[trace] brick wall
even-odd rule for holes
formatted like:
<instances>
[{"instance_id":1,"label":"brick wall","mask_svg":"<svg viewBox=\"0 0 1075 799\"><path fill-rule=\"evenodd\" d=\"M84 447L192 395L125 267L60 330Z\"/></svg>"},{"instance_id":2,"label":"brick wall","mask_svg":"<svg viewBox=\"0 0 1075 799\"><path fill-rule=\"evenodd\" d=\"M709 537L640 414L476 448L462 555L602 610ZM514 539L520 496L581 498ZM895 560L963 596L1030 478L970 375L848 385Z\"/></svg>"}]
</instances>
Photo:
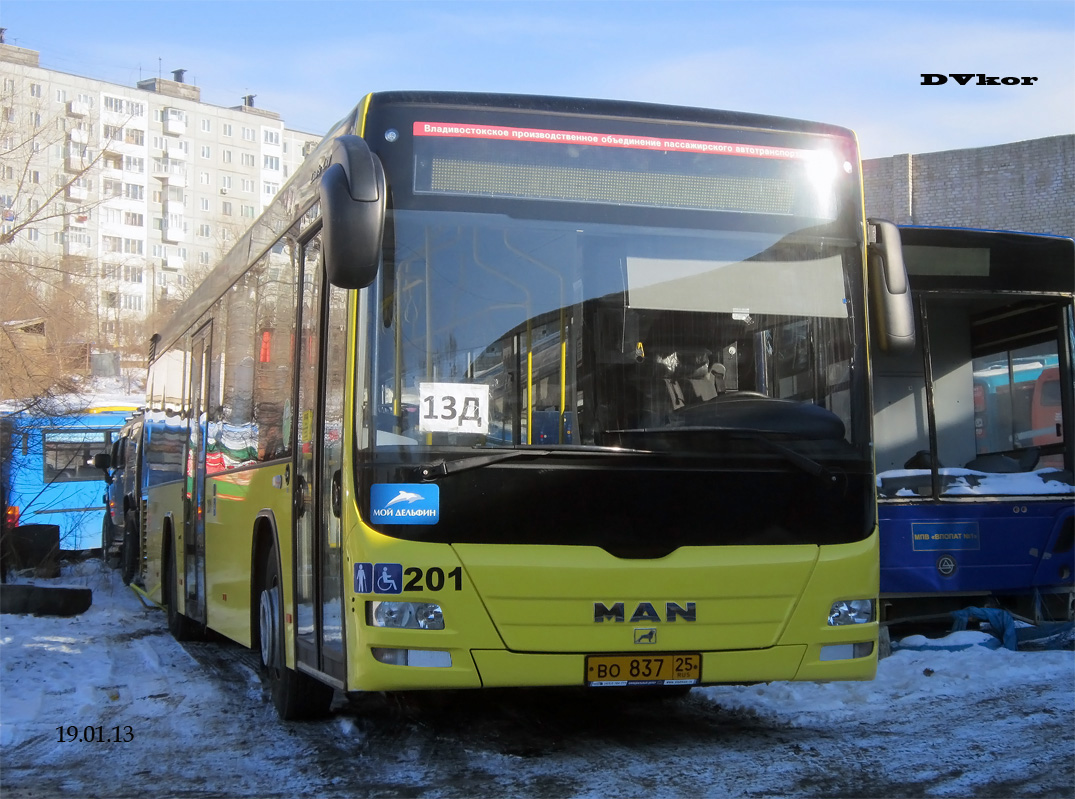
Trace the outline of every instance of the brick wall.
<instances>
[{"instance_id":1,"label":"brick wall","mask_svg":"<svg viewBox=\"0 0 1075 799\"><path fill-rule=\"evenodd\" d=\"M1011 230L1062 235L1075 237L1075 135L1064 135L995 146L863 160L863 171L867 216L884 218L897 223Z\"/></svg>"}]
</instances>

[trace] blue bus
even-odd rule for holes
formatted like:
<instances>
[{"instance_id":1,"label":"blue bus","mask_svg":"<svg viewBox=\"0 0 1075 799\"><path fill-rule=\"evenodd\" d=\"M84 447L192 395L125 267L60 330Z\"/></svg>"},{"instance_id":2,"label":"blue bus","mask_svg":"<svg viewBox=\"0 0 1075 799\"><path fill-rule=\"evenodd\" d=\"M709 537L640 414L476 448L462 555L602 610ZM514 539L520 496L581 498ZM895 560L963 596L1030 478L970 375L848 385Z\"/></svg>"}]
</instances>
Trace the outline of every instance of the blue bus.
<instances>
[{"instance_id":1,"label":"blue bus","mask_svg":"<svg viewBox=\"0 0 1075 799\"><path fill-rule=\"evenodd\" d=\"M1071 618L1075 564L1073 450L1073 295L1075 280L1075 241L1069 238L998 231L903 226L900 230L916 317L917 342L913 352L878 354L874 359L875 429L881 547L882 612L890 623L971 605L1000 606L1033 620Z\"/></svg>"},{"instance_id":2,"label":"blue bus","mask_svg":"<svg viewBox=\"0 0 1075 799\"><path fill-rule=\"evenodd\" d=\"M5 531L23 525L58 525L61 551L79 551L99 548L102 544L102 530L107 518L105 514L105 474L92 463L96 455L109 451L117 431L137 409L137 404L94 406L72 410L64 409L49 411L34 409L21 410L0 416L3 443L2 474Z\"/></svg>"}]
</instances>

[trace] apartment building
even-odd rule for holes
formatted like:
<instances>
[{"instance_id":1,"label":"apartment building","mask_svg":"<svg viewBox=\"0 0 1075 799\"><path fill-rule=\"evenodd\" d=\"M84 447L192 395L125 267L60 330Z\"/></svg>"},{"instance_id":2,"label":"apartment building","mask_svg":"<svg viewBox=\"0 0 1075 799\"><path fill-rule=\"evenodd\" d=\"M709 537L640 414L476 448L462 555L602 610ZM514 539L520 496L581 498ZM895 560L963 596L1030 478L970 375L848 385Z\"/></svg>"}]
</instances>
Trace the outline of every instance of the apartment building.
<instances>
[{"instance_id":1,"label":"apartment building","mask_svg":"<svg viewBox=\"0 0 1075 799\"><path fill-rule=\"evenodd\" d=\"M256 107L253 96L243 97L234 108L201 103L199 88L185 81L185 70L173 70L169 79L151 78L128 87L40 67L38 52L0 42L0 263L23 266L22 273L39 269L43 286L55 277L69 291L83 291L82 307L97 305L83 334L101 348L124 346L123 333L141 331L141 321L180 297L221 257L255 219L322 135L288 129L277 113Z\"/></svg>"}]
</instances>

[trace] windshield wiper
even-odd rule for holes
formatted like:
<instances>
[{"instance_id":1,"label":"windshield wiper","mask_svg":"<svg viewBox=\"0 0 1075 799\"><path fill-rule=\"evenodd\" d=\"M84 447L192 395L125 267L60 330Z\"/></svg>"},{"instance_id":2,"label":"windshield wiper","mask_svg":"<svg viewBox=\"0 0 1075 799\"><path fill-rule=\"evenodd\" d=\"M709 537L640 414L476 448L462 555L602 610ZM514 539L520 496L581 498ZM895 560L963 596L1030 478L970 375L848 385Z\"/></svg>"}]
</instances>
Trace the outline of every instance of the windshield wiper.
<instances>
[{"instance_id":1,"label":"windshield wiper","mask_svg":"<svg viewBox=\"0 0 1075 799\"><path fill-rule=\"evenodd\" d=\"M788 462L821 481L827 487L836 489L846 477L842 471L830 469L819 462L793 449L771 439L759 433L748 433L745 438L759 443L764 447L775 453L782 455Z\"/></svg>"},{"instance_id":2,"label":"windshield wiper","mask_svg":"<svg viewBox=\"0 0 1075 799\"><path fill-rule=\"evenodd\" d=\"M419 479L423 481L434 481L444 476L474 469L482 468L511 459L525 456L540 458L552 455L567 455L571 456L600 454L609 455L634 454L654 454L648 450L626 448L582 445L553 449L525 448L513 448L479 454L467 455L453 459L442 459L418 466L416 470Z\"/></svg>"},{"instance_id":3,"label":"windshield wiper","mask_svg":"<svg viewBox=\"0 0 1075 799\"><path fill-rule=\"evenodd\" d=\"M605 430L604 434L637 437L651 437L658 439L664 436L677 438L686 435L715 435L722 438L748 441L760 444L764 448L780 456L787 462L820 481L827 487L838 488L845 479L845 474L840 470L834 470L792 448L771 439L771 431L762 429L697 426L675 426L669 427L621 429ZM711 457L716 453L709 451L703 452L674 450L676 457ZM662 448L651 451L655 453L669 454L673 451Z\"/></svg>"}]
</instances>

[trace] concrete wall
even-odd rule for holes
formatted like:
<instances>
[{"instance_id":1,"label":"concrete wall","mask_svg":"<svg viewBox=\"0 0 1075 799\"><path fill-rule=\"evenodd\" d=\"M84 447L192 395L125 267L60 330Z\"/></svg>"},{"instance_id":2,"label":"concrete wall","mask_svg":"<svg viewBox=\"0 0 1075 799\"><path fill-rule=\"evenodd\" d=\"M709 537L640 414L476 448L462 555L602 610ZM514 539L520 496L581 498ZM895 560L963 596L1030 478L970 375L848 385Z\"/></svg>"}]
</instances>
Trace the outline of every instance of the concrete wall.
<instances>
[{"instance_id":1,"label":"concrete wall","mask_svg":"<svg viewBox=\"0 0 1075 799\"><path fill-rule=\"evenodd\" d=\"M863 171L867 216L883 218L901 224L953 226L1046 233L1075 237L1075 135L1064 135L987 147L920 154L902 154L886 158L864 160Z\"/></svg>"}]
</instances>

